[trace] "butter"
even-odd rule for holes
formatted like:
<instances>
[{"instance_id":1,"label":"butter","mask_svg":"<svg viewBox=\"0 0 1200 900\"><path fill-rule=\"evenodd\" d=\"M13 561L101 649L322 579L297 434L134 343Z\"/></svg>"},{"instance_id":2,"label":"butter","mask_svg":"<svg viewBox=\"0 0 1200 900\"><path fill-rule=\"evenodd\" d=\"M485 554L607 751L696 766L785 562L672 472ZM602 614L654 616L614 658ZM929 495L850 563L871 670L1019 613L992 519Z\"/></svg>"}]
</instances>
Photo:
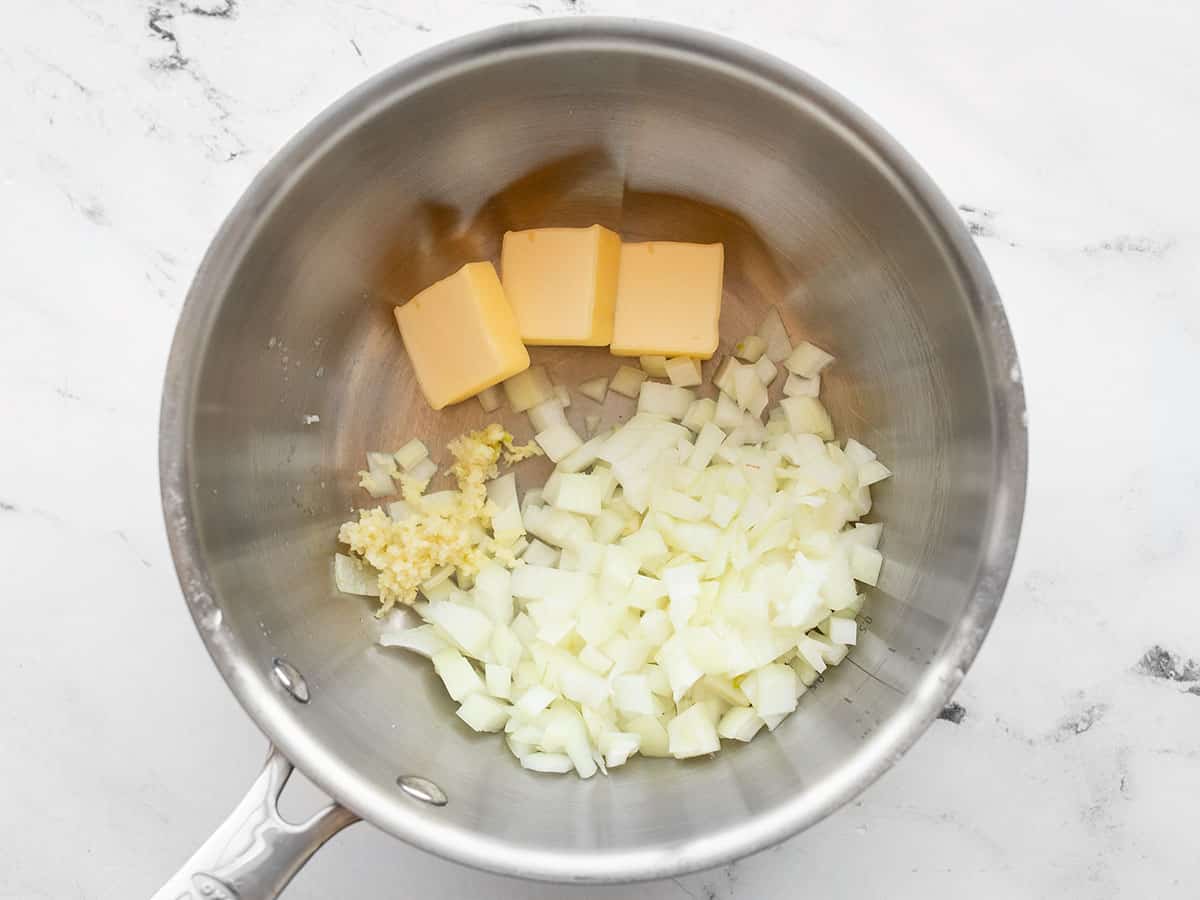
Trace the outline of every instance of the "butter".
<instances>
[{"instance_id":1,"label":"butter","mask_svg":"<svg viewBox=\"0 0 1200 900\"><path fill-rule=\"evenodd\" d=\"M618 267L621 243L617 234L598 225L585 228L548 228L509 232L504 235L501 256L501 269L504 291L517 319L522 339L530 345L606 346L611 342Z\"/></svg>"},{"instance_id":2,"label":"butter","mask_svg":"<svg viewBox=\"0 0 1200 900\"><path fill-rule=\"evenodd\" d=\"M452 275L430 286L404 305L395 308L395 316L418 381L431 407L437 410L470 397L529 367L530 360L519 333L516 321L494 268L490 262L474 262L465 265Z\"/></svg>"},{"instance_id":3,"label":"butter","mask_svg":"<svg viewBox=\"0 0 1200 900\"><path fill-rule=\"evenodd\" d=\"M718 326L722 294L724 253L722 244L702 244L671 242L622 244L611 352L619 356L650 356L710 358L717 349L719 337Z\"/></svg>"}]
</instances>

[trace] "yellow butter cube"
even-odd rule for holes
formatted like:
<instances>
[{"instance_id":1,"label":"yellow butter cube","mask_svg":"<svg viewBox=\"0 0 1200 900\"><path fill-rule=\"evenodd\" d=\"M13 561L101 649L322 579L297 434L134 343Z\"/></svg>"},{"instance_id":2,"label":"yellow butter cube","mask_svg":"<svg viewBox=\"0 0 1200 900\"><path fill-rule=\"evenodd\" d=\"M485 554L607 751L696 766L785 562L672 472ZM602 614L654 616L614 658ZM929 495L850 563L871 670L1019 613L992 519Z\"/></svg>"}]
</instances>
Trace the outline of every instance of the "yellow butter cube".
<instances>
[{"instance_id":1,"label":"yellow butter cube","mask_svg":"<svg viewBox=\"0 0 1200 900\"><path fill-rule=\"evenodd\" d=\"M530 359L521 339L515 319L493 265L489 262L474 262L465 265L455 273L424 290L407 303L395 308L395 316L419 383L431 407L439 409L470 397L528 368Z\"/></svg>"},{"instance_id":2,"label":"yellow butter cube","mask_svg":"<svg viewBox=\"0 0 1200 900\"><path fill-rule=\"evenodd\" d=\"M670 242L622 244L611 353L621 356L649 356L711 358L718 345L724 257L723 245Z\"/></svg>"},{"instance_id":3,"label":"yellow butter cube","mask_svg":"<svg viewBox=\"0 0 1200 900\"><path fill-rule=\"evenodd\" d=\"M501 270L505 294L516 315L523 340L530 345L564 345L607 346L611 341L621 239L615 233L598 225L587 228L548 228L509 232L504 235L501 258Z\"/></svg>"}]
</instances>

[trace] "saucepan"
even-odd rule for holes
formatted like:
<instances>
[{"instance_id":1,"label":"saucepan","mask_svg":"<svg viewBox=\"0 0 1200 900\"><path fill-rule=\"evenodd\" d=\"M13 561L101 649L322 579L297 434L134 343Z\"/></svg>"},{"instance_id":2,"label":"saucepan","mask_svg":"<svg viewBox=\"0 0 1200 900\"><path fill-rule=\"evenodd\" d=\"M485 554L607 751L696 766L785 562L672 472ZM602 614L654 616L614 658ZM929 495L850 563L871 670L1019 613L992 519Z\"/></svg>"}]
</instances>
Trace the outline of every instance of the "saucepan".
<instances>
[{"instance_id":1,"label":"saucepan","mask_svg":"<svg viewBox=\"0 0 1200 900\"><path fill-rule=\"evenodd\" d=\"M1026 483L1026 412L1015 348L992 279L955 210L908 155L863 113L815 79L755 50L697 31L636 21L571 19L499 28L446 44L387 70L334 104L286 146L252 183L212 243L186 300L170 356L161 412L161 484L166 526L184 597L216 666L271 745L267 765L241 805L158 896L257 899L275 896L319 844L358 817L443 858L513 876L577 882L649 879L713 866L780 842L835 811L888 769L936 717L972 662L998 608L1017 543ZM530 773L517 765L496 738L463 727L426 661L375 645L379 625L369 604L334 590L330 566L338 524L367 502L355 479L366 449L395 448L417 435L433 448L487 418L474 400L433 414L420 395L391 316L392 307L471 260L496 258L504 230L597 223L630 237L725 243L724 350L776 306L794 339L808 338L837 354L822 391L840 435L868 443L895 473L877 492L873 518L884 523L884 570L861 615L859 644L776 731L699 761L641 759L590 781ZM285 822L274 803L294 764L334 800L307 823ZM604 350L532 348L556 381L567 384L616 368ZM501 420L524 439L529 427L508 415ZM628 415L613 398L606 416Z\"/></svg>"}]
</instances>

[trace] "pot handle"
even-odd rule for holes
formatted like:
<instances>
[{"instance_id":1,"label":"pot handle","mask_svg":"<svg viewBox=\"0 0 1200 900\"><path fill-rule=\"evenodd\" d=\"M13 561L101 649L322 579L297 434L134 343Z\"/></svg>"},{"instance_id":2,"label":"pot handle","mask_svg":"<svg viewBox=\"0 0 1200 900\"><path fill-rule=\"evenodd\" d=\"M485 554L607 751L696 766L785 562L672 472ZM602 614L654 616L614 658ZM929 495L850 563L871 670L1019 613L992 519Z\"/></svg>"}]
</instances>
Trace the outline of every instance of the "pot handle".
<instances>
[{"instance_id":1,"label":"pot handle","mask_svg":"<svg viewBox=\"0 0 1200 900\"><path fill-rule=\"evenodd\" d=\"M277 897L316 850L343 828L358 821L358 816L335 802L302 823L294 825L280 817L277 800L294 768L272 745L260 774L236 808L174 876L153 896L152 900L270 900Z\"/></svg>"}]
</instances>

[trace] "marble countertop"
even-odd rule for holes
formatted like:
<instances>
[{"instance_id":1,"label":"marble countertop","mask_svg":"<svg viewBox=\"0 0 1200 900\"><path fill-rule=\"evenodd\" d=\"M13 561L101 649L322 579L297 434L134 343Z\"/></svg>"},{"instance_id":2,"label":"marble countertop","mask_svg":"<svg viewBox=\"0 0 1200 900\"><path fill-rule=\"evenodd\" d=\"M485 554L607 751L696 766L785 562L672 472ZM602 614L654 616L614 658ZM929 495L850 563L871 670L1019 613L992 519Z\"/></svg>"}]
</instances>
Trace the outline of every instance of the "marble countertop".
<instances>
[{"instance_id":1,"label":"marble countertop","mask_svg":"<svg viewBox=\"0 0 1200 900\"><path fill-rule=\"evenodd\" d=\"M1029 499L1021 548L1002 612L954 704L897 767L846 809L784 846L717 871L635 887L581 888L521 884L441 862L361 824L340 835L295 879L290 898L777 898L812 892L827 896L1018 897L1195 897L1200 874L1200 652L1200 606L1191 572L1200 555L1197 389L1200 385L1200 195L1194 172L1200 153L1200 58L1193 51L1200 15L1197 4L1057 3L686 2L682 0L432 0L13 0L0 30L0 94L8 123L0 140L2 436L0 440L0 591L7 611L0 654L1 898L126 898L150 895L227 813L260 764L265 743L212 668L180 600L159 514L156 450L159 387L174 324L190 278L215 228L261 165L293 133L344 91L403 56L477 27L540 16L633 12L719 30L798 64L853 99L906 146L961 209L1000 286L1023 361L1031 423Z\"/></svg>"}]
</instances>

